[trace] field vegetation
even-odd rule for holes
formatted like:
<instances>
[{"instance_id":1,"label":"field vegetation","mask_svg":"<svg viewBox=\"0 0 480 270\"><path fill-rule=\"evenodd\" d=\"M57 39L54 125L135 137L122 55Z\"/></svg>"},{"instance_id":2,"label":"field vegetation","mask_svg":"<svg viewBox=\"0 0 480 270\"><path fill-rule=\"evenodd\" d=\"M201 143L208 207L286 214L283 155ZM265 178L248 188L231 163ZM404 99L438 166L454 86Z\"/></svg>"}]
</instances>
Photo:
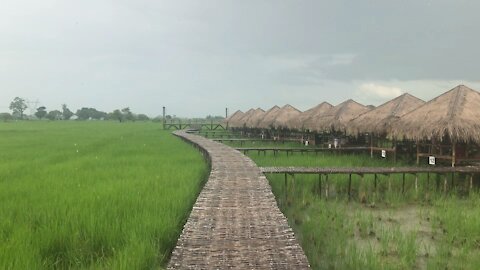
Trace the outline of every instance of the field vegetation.
<instances>
[{"instance_id":1,"label":"field vegetation","mask_svg":"<svg viewBox=\"0 0 480 270\"><path fill-rule=\"evenodd\" d=\"M37 121L21 122L0 123L0 269L157 269L165 266L193 204L208 174L208 167L199 152L167 131L161 130L161 125L150 123L124 123L104 121L90 121L86 122L68 121L57 122Z\"/></svg>"},{"instance_id":2,"label":"field vegetation","mask_svg":"<svg viewBox=\"0 0 480 270\"><path fill-rule=\"evenodd\" d=\"M294 180L290 175L285 186L285 175L267 175L282 212L286 215L305 251L313 269L480 269L480 195L468 191L468 178L464 175L447 175L448 191L444 192L443 187L445 176L432 174L428 177L424 174L419 174L416 182L414 175L405 175L405 192L402 192L403 175L378 176L376 189L374 186L374 175L366 175L363 179L359 176L352 176L352 198L347 196L348 175L330 175L328 179L323 175L320 182L318 175L296 175ZM371 158L369 154L296 153L287 157L285 153L275 155L252 152L248 155L260 166L337 167L381 167L393 165L391 161L377 157ZM410 166L407 162L400 161L395 166ZM257 143L257 148L267 145Z\"/></svg>"}]
</instances>

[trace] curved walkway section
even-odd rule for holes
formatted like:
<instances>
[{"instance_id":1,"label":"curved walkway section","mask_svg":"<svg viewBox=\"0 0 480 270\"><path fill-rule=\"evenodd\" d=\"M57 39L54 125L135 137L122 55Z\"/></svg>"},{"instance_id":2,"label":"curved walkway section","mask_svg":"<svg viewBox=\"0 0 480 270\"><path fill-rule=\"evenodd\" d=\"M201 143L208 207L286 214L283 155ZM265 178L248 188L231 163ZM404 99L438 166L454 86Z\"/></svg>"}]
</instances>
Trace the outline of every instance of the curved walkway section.
<instances>
[{"instance_id":1,"label":"curved walkway section","mask_svg":"<svg viewBox=\"0 0 480 270\"><path fill-rule=\"evenodd\" d=\"M179 130L175 134L195 144L206 151L211 159L212 170L209 178L198 198L174 250L167 269L308 269L309 265L306 257L286 219L279 209L267 179L253 161L236 150L220 143Z\"/></svg>"}]
</instances>

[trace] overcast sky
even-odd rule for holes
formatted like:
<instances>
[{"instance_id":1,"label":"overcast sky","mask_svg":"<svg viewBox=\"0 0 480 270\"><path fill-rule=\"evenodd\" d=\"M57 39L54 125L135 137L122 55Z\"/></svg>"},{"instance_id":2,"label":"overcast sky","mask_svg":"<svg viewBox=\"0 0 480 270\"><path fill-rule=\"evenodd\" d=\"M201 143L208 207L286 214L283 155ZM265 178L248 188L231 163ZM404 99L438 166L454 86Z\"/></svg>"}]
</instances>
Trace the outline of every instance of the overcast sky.
<instances>
[{"instance_id":1,"label":"overcast sky","mask_svg":"<svg viewBox=\"0 0 480 270\"><path fill-rule=\"evenodd\" d=\"M404 92L408 92L423 99L428 100L462 83L480 91L480 15L480 1L445 0L369 1L305 1L193 0L189 1L129 0L61 0L2 0L0 11L0 112L7 111L10 101L17 96L33 101L37 100L49 110L58 109L65 102L73 111L84 106L106 111L129 106L135 112L155 116L161 114L161 106L167 106L167 113L182 116L223 115L226 106L232 114L237 109L246 110L252 107L268 108L288 103L304 111L325 100L336 105L350 97L364 104L378 105Z\"/></svg>"}]
</instances>

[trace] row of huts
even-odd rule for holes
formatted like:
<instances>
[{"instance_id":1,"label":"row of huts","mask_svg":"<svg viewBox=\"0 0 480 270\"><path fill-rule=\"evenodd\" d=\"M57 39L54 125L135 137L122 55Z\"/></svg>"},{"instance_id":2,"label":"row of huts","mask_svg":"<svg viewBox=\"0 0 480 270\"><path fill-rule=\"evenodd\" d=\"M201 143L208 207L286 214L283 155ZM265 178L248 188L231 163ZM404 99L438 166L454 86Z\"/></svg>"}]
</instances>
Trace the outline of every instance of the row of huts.
<instances>
[{"instance_id":1,"label":"row of huts","mask_svg":"<svg viewBox=\"0 0 480 270\"><path fill-rule=\"evenodd\" d=\"M477 151L480 144L480 93L464 85L460 85L427 102L406 93L387 102L377 107L363 105L351 99L334 106L325 102L303 112L290 105L286 105L282 107L275 106L266 111L260 108L247 110L247 112L237 111L225 120L231 128L239 130L246 130L271 133L288 131L299 134L306 134L318 139L318 135L343 136L347 138L357 138L362 137L373 147L374 141L381 141L387 139L394 144L392 150L396 151L397 142L412 142L416 147L417 164L422 157L430 157L434 155L437 159L450 160L453 167L459 160L476 160Z\"/></svg>"}]
</instances>

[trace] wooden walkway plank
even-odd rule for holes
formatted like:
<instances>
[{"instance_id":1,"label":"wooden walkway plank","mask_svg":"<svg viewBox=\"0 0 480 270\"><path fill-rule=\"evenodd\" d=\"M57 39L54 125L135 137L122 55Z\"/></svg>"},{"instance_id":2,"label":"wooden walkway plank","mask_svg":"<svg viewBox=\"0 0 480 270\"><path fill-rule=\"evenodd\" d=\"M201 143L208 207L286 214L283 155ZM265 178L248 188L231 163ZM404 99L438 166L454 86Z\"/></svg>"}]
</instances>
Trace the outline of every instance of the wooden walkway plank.
<instances>
[{"instance_id":1,"label":"wooden walkway plank","mask_svg":"<svg viewBox=\"0 0 480 270\"><path fill-rule=\"evenodd\" d=\"M210 156L212 169L208 180L198 198L174 250L167 269L309 269L309 265L306 257L286 219L279 209L266 177L253 161L234 149L223 144L195 135L178 130L175 134L195 144L205 150Z\"/></svg>"}]
</instances>

